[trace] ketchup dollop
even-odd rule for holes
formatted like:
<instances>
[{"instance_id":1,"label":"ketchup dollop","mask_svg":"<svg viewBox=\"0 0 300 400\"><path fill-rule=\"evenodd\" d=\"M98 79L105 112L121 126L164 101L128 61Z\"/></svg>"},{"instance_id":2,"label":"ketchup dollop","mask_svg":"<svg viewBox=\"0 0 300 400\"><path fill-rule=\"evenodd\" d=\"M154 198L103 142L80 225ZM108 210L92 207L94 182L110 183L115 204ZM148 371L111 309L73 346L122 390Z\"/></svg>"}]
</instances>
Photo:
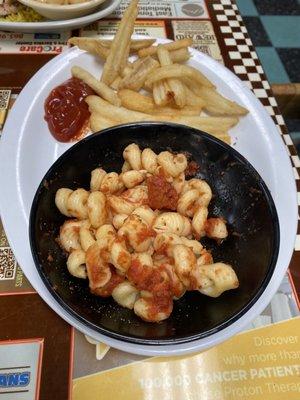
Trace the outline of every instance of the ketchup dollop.
<instances>
[{"instance_id":1,"label":"ketchup dollop","mask_svg":"<svg viewBox=\"0 0 300 400\"><path fill-rule=\"evenodd\" d=\"M149 205L152 209L163 209L176 210L179 196L174 187L171 183L167 182L166 178L160 175L158 176L150 176L147 180L148 193Z\"/></svg>"},{"instance_id":2,"label":"ketchup dollop","mask_svg":"<svg viewBox=\"0 0 300 400\"><path fill-rule=\"evenodd\" d=\"M93 90L81 80L77 78L71 78L55 88L51 91L44 104L45 114L45 120L47 121L49 129L55 139L61 142L69 142L80 138L86 131L90 115L88 108L88 106L84 100L89 95L95 94Z\"/></svg>"}]
</instances>

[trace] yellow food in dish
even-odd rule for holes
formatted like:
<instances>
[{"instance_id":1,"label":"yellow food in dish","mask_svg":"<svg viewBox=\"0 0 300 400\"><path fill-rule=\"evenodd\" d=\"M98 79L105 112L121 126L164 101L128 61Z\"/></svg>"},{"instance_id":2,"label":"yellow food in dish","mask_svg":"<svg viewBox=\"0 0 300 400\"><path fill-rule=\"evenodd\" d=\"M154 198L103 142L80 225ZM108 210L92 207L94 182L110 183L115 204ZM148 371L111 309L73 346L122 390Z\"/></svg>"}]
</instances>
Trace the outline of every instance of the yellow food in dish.
<instances>
[{"instance_id":1,"label":"yellow food in dish","mask_svg":"<svg viewBox=\"0 0 300 400\"><path fill-rule=\"evenodd\" d=\"M99 96L88 96L86 100L91 114L90 121L90 127L93 133L122 123L144 121L150 121L173 122L193 127L204 131L230 144L229 129L238 124L240 118L248 113L247 109L221 95L205 74L193 67L184 63L190 58L189 48L192 44L192 40L187 38L155 46L155 40L135 40L131 38L136 17L138 13L138 0L132 0L124 14L113 41L86 37L71 37L68 42L102 59L104 63L101 76L95 77L80 67L73 67L71 72L73 77L80 78L96 92ZM129 59L129 55L134 55L136 60Z\"/></svg>"},{"instance_id":2,"label":"yellow food in dish","mask_svg":"<svg viewBox=\"0 0 300 400\"><path fill-rule=\"evenodd\" d=\"M104 171L100 166L91 172L90 190L61 188L56 192L55 203L60 212L68 218L60 228L59 243L68 255L67 268L71 275L81 279L88 279L91 292L97 296L106 297L111 296L119 304L134 311L136 315L146 321L157 322L167 319L173 310L173 301L183 296L186 291L196 290L207 296L219 297L224 291L237 288L239 284L235 271L229 264L214 261L211 253L199 241L206 236L219 242L227 239L228 233L225 220L221 216L213 217L209 216L208 207L213 195L209 183L197 178L188 179L189 163L185 155L163 151L157 154L149 148L141 149L134 142L123 150L124 162L121 173Z\"/></svg>"}]
</instances>

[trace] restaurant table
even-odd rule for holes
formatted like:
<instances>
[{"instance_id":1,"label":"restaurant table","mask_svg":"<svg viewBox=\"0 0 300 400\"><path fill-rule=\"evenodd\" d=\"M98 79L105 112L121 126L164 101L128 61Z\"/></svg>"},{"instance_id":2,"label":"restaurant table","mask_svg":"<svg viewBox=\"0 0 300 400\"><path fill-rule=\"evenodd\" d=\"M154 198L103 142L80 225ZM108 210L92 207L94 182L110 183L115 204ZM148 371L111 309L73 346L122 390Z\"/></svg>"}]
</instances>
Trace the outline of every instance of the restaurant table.
<instances>
[{"instance_id":1,"label":"restaurant table","mask_svg":"<svg viewBox=\"0 0 300 400\"><path fill-rule=\"evenodd\" d=\"M221 389L218 382L209 392L208 381L200 376L194 386L181 392L193 374L179 375L173 374L165 386L158 380L156 385L146 379L150 364L144 361L145 357L124 353L92 340L70 326L50 309L33 289L15 260L6 238L2 225L0 225L0 389L1 399L66 399L70 398L79 399L91 398L98 399L157 398L154 390L162 388L167 392L166 399L202 399L201 393L206 393L204 399L231 399L243 392L232 392L232 387ZM135 25L135 34L172 39L193 38L195 48L211 56L230 69L250 88L265 107L276 125L289 154L294 172L299 200L300 196L300 162L261 65L234 0L184 0L141 0L138 18ZM118 21L129 1L124 0L113 14L82 29L66 32L29 34L0 32L0 128L3 128L8 113L21 90L38 69L55 56L67 49L67 39L72 36L104 36L115 32ZM292 332L300 325L272 324L285 319L298 320L299 310L300 286L300 233L298 228L295 249L286 277L268 308L246 329L273 326L273 333L286 329ZM244 343L245 353L253 335L248 331L219 346L220 354ZM194 362L199 371L202 354L175 360L179 370ZM251 399L269 398L276 399L277 394L284 396L270 386L269 397L253 387ZM3 382L4 374L19 372L19 383L7 387ZM289 399L299 399L300 386L289 386ZM202 357L217 357L214 349L205 353ZM174 361L164 361L164 368L169 368ZM22 355L27 361L20 365ZM10 360L11 364L7 367L5 361ZM250 380L256 376L249 375ZM139 368L134 369L138 362Z\"/></svg>"}]
</instances>

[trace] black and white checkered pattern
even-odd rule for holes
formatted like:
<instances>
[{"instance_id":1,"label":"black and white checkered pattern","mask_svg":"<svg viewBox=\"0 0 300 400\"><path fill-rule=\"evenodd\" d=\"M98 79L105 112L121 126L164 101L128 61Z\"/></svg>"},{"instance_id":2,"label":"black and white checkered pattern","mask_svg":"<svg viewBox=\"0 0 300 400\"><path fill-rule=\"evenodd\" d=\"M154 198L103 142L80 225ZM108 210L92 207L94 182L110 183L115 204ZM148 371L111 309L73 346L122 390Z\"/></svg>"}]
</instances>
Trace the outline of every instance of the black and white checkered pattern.
<instances>
[{"instance_id":1,"label":"black and white checkered pattern","mask_svg":"<svg viewBox=\"0 0 300 400\"><path fill-rule=\"evenodd\" d=\"M297 187L298 197L298 205L300 206L300 161L285 124L264 72L247 31L234 0L214 0L212 5L230 61L228 67L232 69L239 78L244 81L266 108L276 125L280 134L281 135L289 153L294 172ZM298 229L295 247L295 251L300 252L300 224L298 224ZM299 211L298 215L300 215L300 207Z\"/></svg>"}]
</instances>

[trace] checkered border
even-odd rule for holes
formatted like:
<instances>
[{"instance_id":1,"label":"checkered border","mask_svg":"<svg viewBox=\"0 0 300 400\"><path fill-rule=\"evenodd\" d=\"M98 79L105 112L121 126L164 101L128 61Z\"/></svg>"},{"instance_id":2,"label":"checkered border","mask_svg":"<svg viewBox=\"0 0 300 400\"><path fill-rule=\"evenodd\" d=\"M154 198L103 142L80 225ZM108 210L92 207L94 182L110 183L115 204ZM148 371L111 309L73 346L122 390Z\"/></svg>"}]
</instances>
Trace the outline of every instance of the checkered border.
<instances>
[{"instance_id":1,"label":"checkered border","mask_svg":"<svg viewBox=\"0 0 300 400\"><path fill-rule=\"evenodd\" d=\"M271 116L285 144L290 157L294 172L298 195L298 205L299 206L298 217L299 221L300 209L300 161L277 104L271 89L247 31L237 7L235 0L214 0L212 5L225 46L233 71L243 80L265 107ZM295 246L295 250L300 256L300 223L298 223L298 228Z\"/></svg>"}]
</instances>

